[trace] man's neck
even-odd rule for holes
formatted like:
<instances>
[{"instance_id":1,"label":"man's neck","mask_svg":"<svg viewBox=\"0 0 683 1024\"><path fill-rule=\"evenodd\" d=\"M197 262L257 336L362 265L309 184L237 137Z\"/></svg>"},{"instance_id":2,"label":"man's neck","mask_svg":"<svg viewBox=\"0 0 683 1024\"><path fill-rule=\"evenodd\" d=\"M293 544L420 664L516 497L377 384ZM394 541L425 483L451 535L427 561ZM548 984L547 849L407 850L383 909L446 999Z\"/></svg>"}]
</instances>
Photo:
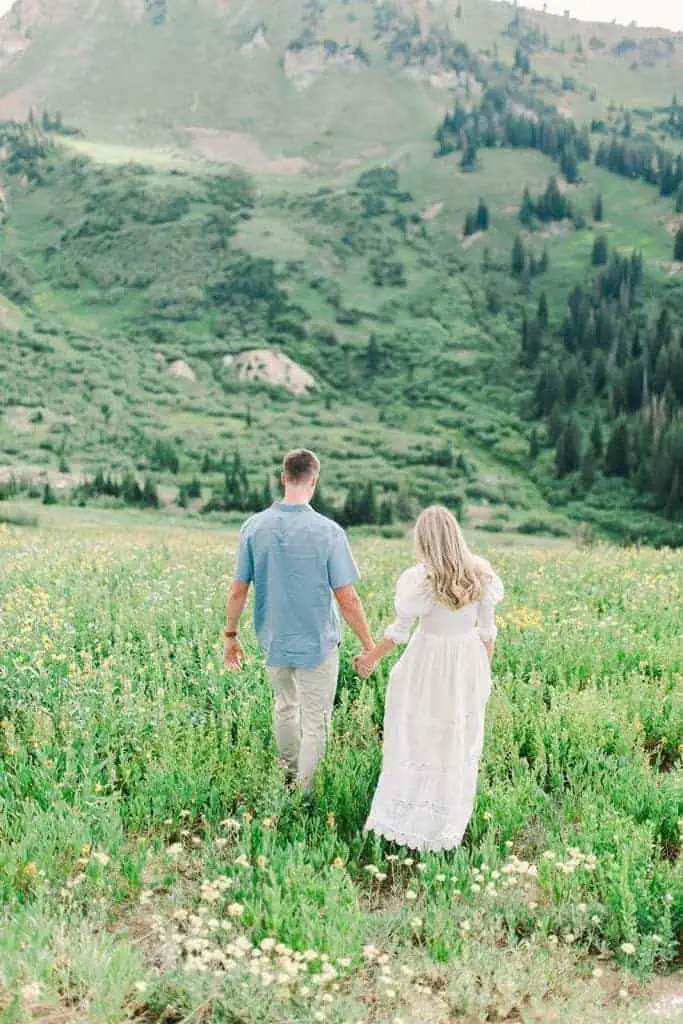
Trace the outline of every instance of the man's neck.
<instances>
[{"instance_id":1,"label":"man's neck","mask_svg":"<svg viewBox=\"0 0 683 1024\"><path fill-rule=\"evenodd\" d=\"M283 504L290 505L305 505L309 503L310 499L310 495L308 491L302 491L295 489L286 489L282 502Z\"/></svg>"}]
</instances>

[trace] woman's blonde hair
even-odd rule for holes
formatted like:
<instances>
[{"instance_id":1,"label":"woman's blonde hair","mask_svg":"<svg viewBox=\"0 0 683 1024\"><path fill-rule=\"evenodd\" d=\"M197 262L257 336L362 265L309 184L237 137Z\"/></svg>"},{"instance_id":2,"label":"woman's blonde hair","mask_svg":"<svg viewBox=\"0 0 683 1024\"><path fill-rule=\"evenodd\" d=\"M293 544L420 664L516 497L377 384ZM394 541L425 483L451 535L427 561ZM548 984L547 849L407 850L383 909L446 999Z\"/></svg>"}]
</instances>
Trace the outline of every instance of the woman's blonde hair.
<instances>
[{"instance_id":1,"label":"woman's blonde hair","mask_svg":"<svg viewBox=\"0 0 683 1024\"><path fill-rule=\"evenodd\" d=\"M478 601L482 594L485 582L492 572L486 561L472 554L456 519L447 508L441 505L433 505L424 510L418 518L415 529L415 542L417 559L426 566L428 578L438 603L455 610Z\"/></svg>"}]
</instances>

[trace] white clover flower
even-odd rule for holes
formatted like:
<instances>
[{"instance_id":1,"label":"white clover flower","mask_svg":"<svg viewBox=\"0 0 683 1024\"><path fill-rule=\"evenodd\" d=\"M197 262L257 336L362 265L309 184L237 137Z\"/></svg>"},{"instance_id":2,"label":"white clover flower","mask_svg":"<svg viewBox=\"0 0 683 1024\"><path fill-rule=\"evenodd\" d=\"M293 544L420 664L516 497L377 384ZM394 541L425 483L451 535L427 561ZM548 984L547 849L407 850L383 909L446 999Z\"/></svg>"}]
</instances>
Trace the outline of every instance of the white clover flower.
<instances>
[{"instance_id":1,"label":"white clover flower","mask_svg":"<svg viewBox=\"0 0 683 1024\"><path fill-rule=\"evenodd\" d=\"M375 876L374 875L375 879L379 882L384 882L387 878L387 874L382 872L377 872Z\"/></svg>"},{"instance_id":2,"label":"white clover flower","mask_svg":"<svg viewBox=\"0 0 683 1024\"><path fill-rule=\"evenodd\" d=\"M579 903L577 906L578 911L584 914L587 910L587 904L583 903Z\"/></svg>"},{"instance_id":3,"label":"white clover flower","mask_svg":"<svg viewBox=\"0 0 683 1024\"><path fill-rule=\"evenodd\" d=\"M411 867L414 863L414 859L409 857L408 857L403 860L403 865L407 867Z\"/></svg>"},{"instance_id":4,"label":"white clover flower","mask_svg":"<svg viewBox=\"0 0 683 1024\"><path fill-rule=\"evenodd\" d=\"M444 874L437 874L435 877L435 881L441 883L445 882L446 880L446 875Z\"/></svg>"},{"instance_id":5,"label":"white clover flower","mask_svg":"<svg viewBox=\"0 0 683 1024\"><path fill-rule=\"evenodd\" d=\"M92 859L96 862L103 867L105 867L109 864L110 860L109 856L105 852L101 850L96 850L92 855Z\"/></svg>"},{"instance_id":6,"label":"white clover flower","mask_svg":"<svg viewBox=\"0 0 683 1024\"><path fill-rule=\"evenodd\" d=\"M421 873L424 873L427 869L427 865L421 862L416 865L416 870Z\"/></svg>"},{"instance_id":7,"label":"white clover flower","mask_svg":"<svg viewBox=\"0 0 683 1024\"><path fill-rule=\"evenodd\" d=\"M572 933L567 933L564 938L565 943L570 945L574 943L576 938L576 936Z\"/></svg>"},{"instance_id":8,"label":"white clover flower","mask_svg":"<svg viewBox=\"0 0 683 1024\"><path fill-rule=\"evenodd\" d=\"M546 860L551 860L555 859L555 855L553 851L547 850L543 853L543 858Z\"/></svg>"},{"instance_id":9,"label":"white clover flower","mask_svg":"<svg viewBox=\"0 0 683 1024\"><path fill-rule=\"evenodd\" d=\"M364 867L364 869L368 874L374 875L378 873L379 869L373 864L369 864Z\"/></svg>"},{"instance_id":10,"label":"white clover flower","mask_svg":"<svg viewBox=\"0 0 683 1024\"><path fill-rule=\"evenodd\" d=\"M636 952L636 948L633 944L629 942L621 943L620 949L624 954L628 955L632 955Z\"/></svg>"},{"instance_id":11,"label":"white clover flower","mask_svg":"<svg viewBox=\"0 0 683 1024\"><path fill-rule=\"evenodd\" d=\"M229 916L238 918L242 916L244 912L244 907L240 904L235 902L230 904L227 909Z\"/></svg>"},{"instance_id":12,"label":"white clover flower","mask_svg":"<svg viewBox=\"0 0 683 1024\"><path fill-rule=\"evenodd\" d=\"M417 894L412 890L406 890L405 897L406 901L411 902L417 900Z\"/></svg>"},{"instance_id":13,"label":"white clover flower","mask_svg":"<svg viewBox=\"0 0 683 1024\"><path fill-rule=\"evenodd\" d=\"M481 891L481 887L478 883L473 883L471 887L471 891L476 894L480 892Z\"/></svg>"},{"instance_id":14,"label":"white clover flower","mask_svg":"<svg viewBox=\"0 0 683 1024\"><path fill-rule=\"evenodd\" d=\"M260 943L260 947L264 952L268 952L274 949L276 945L276 941L273 937L269 937L263 939Z\"/></svg>"},{"instance_id":15,"label":"white clover flower","mask_svg":"<svg viewBox=\"0 0 683 1024\"><path fill-rule=\"evenodd\" d=\"M603 972L601 968L597 967L595 968L594 968L592 972L592 976L597 979L601 978L603 976Z\"/></svg>"},{"instance_id":16,"label":"white clover flower","mask_svg":"<svg viewBox=\"0 0 683 1024\"><path fill-rule=\"evenodd\" d=\"M421 929L423 926L423 921L421 917L416 917L411 919L410 923L411 927L417 930Z\"/></svg>"},{"instance_id":17,"label":"white clover flower","mask_svg":"<svg viewBox=\"0 0 683 1024\"><path fill-rule=\"evenodd\" d=\"M223 849L227 845L228 841L226 838L220 837L214 840L214 844L217 849Z\"/></svg>"}]
</instances>

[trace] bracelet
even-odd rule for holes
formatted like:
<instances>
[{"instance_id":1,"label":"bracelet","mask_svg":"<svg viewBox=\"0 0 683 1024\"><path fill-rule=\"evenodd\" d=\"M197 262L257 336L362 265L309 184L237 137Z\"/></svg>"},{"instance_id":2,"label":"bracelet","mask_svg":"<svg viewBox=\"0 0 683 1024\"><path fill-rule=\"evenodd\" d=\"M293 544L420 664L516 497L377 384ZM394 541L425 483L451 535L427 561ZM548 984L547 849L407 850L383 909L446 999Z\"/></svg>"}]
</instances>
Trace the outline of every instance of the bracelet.
<instances>
[{"instance_id":1,"label":"bracelet","mask_svg":"<svg viewBox=\"0 0 683 1024\"><path fill-rule=\"evenodd\" d=\"M224 637L227 639L233 638L237 638L238 634L237 631L230 631L226 629L224 631Z\"/></svg>"}]
</instances>

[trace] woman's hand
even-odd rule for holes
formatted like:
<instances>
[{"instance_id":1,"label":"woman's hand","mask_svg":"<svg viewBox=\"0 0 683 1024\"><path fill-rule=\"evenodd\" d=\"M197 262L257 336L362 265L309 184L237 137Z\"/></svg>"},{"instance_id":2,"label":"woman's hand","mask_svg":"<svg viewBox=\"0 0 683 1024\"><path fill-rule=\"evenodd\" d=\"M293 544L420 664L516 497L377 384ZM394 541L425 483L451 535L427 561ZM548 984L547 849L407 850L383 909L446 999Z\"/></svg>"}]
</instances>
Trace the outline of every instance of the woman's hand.
<instances>
[{"instance_id":1,"label":"woman's hand","mask_svg":"<svg viewBox=\"0 0 683 1024\"><path fill-rule=\"evenodd\" d=\"M377 664L377 659L373 650L364 653L354 658L353 665L355 670L361 679L367 679L373 672Z\"/></svg>"}]
</instances>

